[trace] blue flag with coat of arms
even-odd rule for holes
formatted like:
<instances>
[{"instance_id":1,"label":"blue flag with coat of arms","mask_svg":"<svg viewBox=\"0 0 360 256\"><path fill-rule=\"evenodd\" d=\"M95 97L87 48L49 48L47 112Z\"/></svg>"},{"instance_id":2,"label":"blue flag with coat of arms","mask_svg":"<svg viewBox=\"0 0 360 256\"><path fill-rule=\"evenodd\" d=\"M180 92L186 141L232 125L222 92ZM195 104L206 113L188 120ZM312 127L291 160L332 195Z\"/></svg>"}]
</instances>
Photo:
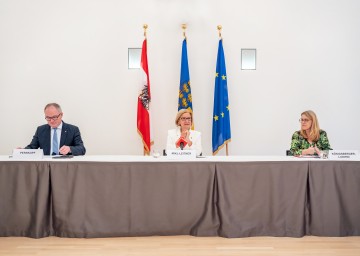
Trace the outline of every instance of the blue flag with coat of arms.
<instances>
[{"instance_id":1,"label":"blue flag with coat of arms","mask_svg":"<svg viewBox=\"0 0 360 256\"><path fill-rule=\"evenodd\" d=\"M181 66L180 83L179 90L178 107L178 111L182 109L188 109L192 111L193 111L192 102L192 98L190 82L189 68L188 64L187 47L187 40L186 37L183 41L182 46Z\"/></svg>"}]
</instances>

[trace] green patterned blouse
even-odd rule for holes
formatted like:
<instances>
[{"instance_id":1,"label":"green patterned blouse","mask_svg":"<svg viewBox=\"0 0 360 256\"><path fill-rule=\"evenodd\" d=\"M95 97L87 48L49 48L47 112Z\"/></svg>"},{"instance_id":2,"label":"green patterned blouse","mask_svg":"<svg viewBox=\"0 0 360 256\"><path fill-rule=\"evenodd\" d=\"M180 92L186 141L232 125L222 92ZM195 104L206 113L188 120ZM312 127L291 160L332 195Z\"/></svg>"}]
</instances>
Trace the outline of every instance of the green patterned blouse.
<instances>
[{"instance_id":1,"label":"green patterned blouse","mask_svg":"<svg viewBox=\"0 0 360 256\"><path fill-rule=\"evenodd\" d=\"M300 131L296 131L293 135L292 137L291 146L290 150L292 155L301 155L302 151L303 150L316 145L319 150L329 150L331 149L328 138L327 139L327 134L324 130L320 130L320 136L319 140L310 144L302 135L301 137ZM313 154L316 155L316 153Z\"/></svg>"}]
</instances>

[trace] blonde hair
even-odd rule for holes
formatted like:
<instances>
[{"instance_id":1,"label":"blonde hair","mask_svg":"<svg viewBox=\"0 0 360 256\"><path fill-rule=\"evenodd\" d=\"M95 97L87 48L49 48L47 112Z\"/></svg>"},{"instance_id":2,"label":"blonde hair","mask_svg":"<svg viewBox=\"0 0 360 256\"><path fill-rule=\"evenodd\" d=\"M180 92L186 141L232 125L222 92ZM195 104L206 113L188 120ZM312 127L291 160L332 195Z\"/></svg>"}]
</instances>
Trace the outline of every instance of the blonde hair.
<instances>
[{"instance_id":1,"label":"blonde hair","mask_svg":"<svg viewBox=\"0 0 360 256\"><path fill-rule=\"evenodd\" d=\"M191 121L193 122L193 115L191 110L189 109L183 109L179 110L176 116L175 121L175 125L178 126L179 126L179 120L183 114L188 113L191 115L191 119L192 119Z\"/></svg>"},{"instance_id":2,"label":"blonde hair","mask_svg":"<svg viewBox=\"0 0 360 256\"><path fill-rule=\"evenodd\" d=\"M306 130L301 129L300 133L303 137L312 141L318 141L320 137L320 129L318 120L316 115L312 110L308 110L301 113L301 116L304 115L311 121L312 121L309 134L306 133Z\"/></svg>"}]
</instances>

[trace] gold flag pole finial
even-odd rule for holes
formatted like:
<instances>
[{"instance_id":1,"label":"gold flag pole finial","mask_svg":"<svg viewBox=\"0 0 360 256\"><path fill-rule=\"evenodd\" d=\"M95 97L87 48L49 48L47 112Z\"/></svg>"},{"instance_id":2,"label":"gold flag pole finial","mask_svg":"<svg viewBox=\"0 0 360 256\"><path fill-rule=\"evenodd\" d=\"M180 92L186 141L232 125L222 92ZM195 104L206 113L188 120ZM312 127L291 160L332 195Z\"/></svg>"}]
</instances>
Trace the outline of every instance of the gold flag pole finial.
<instances>
[{"instance_id":1,"label":"gold flag pole finial","mask_svg":"<svg viewBox=\"0 0 360 256\"><path fill-rule=\"evenodd\" d=\"M147 38L146 31L146 30L148 27L148 25L146 24L143 25L144 33L144 37Z\"/></svg>"},{"instance_id":2,"label":"gold flag pole finial","mask_svg":"<svg viewBox=\"0 0 360 256\"><path fill-rule=\"evenodd\" d=\"M186 31L187 25L186 24L182 24L183 34L184 38L187 39L186 36Z\"/></svg>"},{"instance_id":3,"label":"gold flag pole finial","mask_svg":"<svg viewBox=\"0 0 360 256\"><path fill-rule=\"evenodd\" d=\"M221 31L222 27L223 26L219 25L217 27L219 35L219 38L222 39Z\"/></svg>"}]
</instances>

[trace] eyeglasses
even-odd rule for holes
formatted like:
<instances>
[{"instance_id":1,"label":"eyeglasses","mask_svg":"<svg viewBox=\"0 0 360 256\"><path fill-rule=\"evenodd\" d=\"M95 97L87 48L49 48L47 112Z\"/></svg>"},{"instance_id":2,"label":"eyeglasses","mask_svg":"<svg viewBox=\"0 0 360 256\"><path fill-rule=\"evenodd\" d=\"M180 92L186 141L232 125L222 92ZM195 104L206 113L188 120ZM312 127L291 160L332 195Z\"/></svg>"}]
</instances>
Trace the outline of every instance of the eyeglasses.
<instances>
[{"instance_id":1,"label":"eyeglasses","mask_svg":"<svg viewBox=\"0 0 360 256\"><path fill-rule=\"evenodd\" d=\"M299 121L300 123L305 122L306 123L310 121L309 119L299 119Z\"/></svg>"},{"instance_id":2,"label":"eyeglasses","mask_svg":"<svg viewBox=\"0 0 360 256\"><path fill-rule=\"evenodd\" d=\"M59 115L50 117L46 116L45 119L48 121L52 121L50 120L56 121L62 114L61 112Z\"/></svg>"},{"instance_id":3,"label":"eyeglasses","mask_svg":"<svg viewBox=\"0 0 360 256\"><path fill-rule=\"evenodd\" d=\"M181 117L180 120L183 121L190 121L193 119L190 117Z\"/></svg>"}]
</instances>

